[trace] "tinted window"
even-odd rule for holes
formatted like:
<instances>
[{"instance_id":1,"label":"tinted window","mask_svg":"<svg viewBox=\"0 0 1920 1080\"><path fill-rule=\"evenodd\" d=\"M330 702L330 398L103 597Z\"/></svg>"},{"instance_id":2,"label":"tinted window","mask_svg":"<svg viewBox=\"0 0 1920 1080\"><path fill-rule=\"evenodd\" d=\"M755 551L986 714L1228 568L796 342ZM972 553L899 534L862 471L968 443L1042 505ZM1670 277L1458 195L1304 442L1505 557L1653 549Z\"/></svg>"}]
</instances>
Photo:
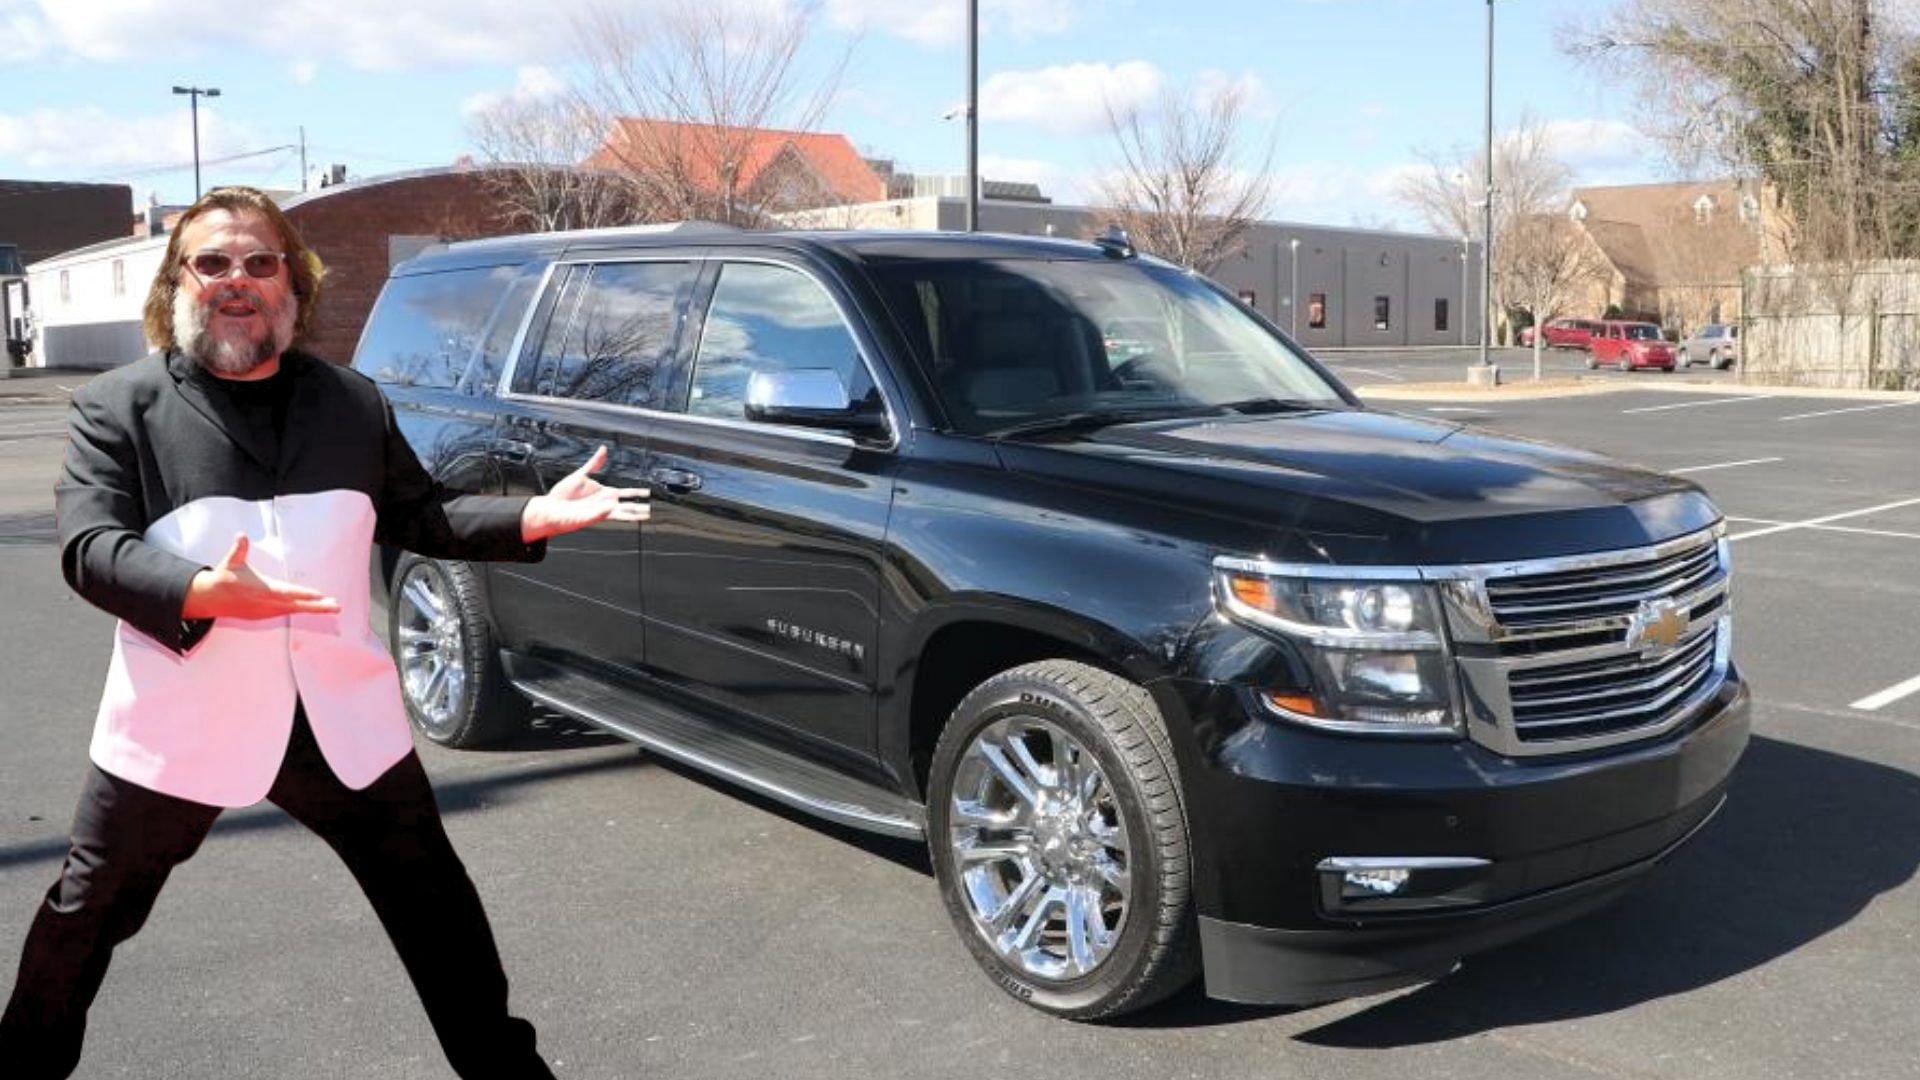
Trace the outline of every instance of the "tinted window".
<instances>
[{"instance_id":1,"label":"tinted window","mask_svg":"<svg viewBox=\"0 0 1920 1080\"><path fill-rule=\"evenodd\" d=\"M516 265L396 277L387 283L367 323L354 362L356 369L383 384L453 388L467 372L499 299L522 272Z\"/></svg>"},{"instance_id":2,"label":"tinted window","mask_svg":"<svg viewBox=\"0 0 1920 1080\"><path fill-rule=\"evenodd\" d=\"M1634 340L1660 340L1660 332L1658 328L1650 324L1632 324L1625 328L1625 337Z\"/></svg>"},{"instance_id":3,"label":"tinted window","mask_svg":"<svg viewBox=\"0 0 1920 1080\"><path fill-rule=\"evenodd\" d=\"M510 282L500 302L496 305L478 351L474 355L464 376L459 380L458 389L467 394L490 393L499 381L507 354L524 321L527 307L531 302L540 282L540 267L530 264L519 269Z\"/></svg>"},{"instance_id":4,"label":"tinted window","mask_svg":"<svg viewBox=\"0 0 1920 1080\"><path fill-rule=\"evenodd\" d=\"M692 263L635 262L599 264L586 273L584 292L567 325L558 350L543 349L543 362L537 383L539 392L558 397L642 406L654 405L658 379L672 352L677 331L679 306L693 279ZM549 343L560 330L557 323L548 333Z\"/></svg>"},{"instance_id":5,"label":"tinted window","mask_svg":"<svg viewBox=\"0 0 1920 1080\"><path fill-rule=\"evenodd\" d=\"M839 374L853 401L862 401L874 391L854 339L829 295L816 282L796 270L772 265L737 263L722 267L700 342L687 407L689 414L743 419L746 382L756 372L803 369L829 369Z\"/></svg>"},{"instance_id":6,"label":"tinted window","mask_svg":"<svg viewBox=\"0 0 1920 1080\"><path fill-rule=\"evenodd\" d=\"M954 260L870 261L869 269L941 398L950 421L965 433L990 434L1069 414L1215 413L1282 400L1346 404L1329 384L1283 339L1234 301L1191 274L1135 261Z\"/></svg>"}]
</instances>

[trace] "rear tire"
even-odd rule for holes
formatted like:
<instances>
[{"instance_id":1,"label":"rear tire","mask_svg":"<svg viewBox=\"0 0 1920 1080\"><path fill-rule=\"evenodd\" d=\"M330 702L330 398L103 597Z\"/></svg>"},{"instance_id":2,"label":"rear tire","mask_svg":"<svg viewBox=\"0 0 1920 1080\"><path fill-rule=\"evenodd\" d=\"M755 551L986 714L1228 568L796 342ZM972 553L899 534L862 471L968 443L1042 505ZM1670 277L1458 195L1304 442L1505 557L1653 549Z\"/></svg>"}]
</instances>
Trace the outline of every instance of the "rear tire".
<instances>
[{"instance_id":1,"label":"rear tire","mask_svg":"<svg viewBox=\"0 0 1920 1080\"><path fill-rule=\"evenodd\" d=\"M1146 690L1120 677L1082 663L1051 659L1011 669L983 682L958 705L935 750L929 786L928 839L936 880L955 927L982 968L1009 994L1045 1012L1081 1020L1111 1017L1149 1006L1188 985L1198 972L1197 934L1191 896L1189 826L1166 726Z\"/></svg>"},{"instance_id":2,"label":"rear tire","mask_svg":"<svg viewBox=\"0 0 1920 1080\"><path fill-rule=\"evenodd\" d=\"M522 731L530 711L528 701L507 682L494 644L483 591L473 570L466 563L441 561L408 554L396 565L389 609L389 639L409 720L431 742L454 748L479 747Z\"/></svg>"}]
</instances>

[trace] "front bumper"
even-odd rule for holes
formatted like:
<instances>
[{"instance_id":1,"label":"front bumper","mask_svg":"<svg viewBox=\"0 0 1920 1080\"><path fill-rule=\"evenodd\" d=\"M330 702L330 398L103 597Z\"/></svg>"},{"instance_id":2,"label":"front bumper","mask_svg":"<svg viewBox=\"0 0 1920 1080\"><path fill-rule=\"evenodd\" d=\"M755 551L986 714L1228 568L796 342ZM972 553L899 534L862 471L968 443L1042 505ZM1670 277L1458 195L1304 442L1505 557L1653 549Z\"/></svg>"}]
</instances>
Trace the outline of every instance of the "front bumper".
<instances>
[{"instance_id":1,"label":"front bumper","mask_svg":"<svg viewBox=\"0 0 1920 1080\"><path fill-rule=\"evenodd\" d=\"M1191 763L1183 763L1192 829L1203 963L1209 995L1244 1002L1302 1004L1369 993L1443 976L1462 956L1531 934L1601 907L1699 830L1722 804L1729 775L1748 741L1750 696L1735 669L1694 719L1660 738L1565 758L1512 760L1467 741L1399 741L1329 735L1262 720L1221 722L1231 692L1189 684L1183 705L1196 708ZM1420 857L1484 858L1463 906L1359 914L1329 910L1321 861L1331 857Z\"/></svg>"}]
</instances>

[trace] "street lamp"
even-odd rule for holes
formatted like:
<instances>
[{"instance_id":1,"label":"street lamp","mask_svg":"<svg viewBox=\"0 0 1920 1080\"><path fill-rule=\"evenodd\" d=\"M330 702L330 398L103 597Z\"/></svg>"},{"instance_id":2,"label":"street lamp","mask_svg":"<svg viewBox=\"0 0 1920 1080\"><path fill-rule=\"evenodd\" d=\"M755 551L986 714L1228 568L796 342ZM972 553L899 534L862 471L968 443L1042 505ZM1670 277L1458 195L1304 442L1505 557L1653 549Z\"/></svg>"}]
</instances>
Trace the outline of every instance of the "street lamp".
<instances>
[{"instance_id":1,"label":"street lamp","mask_svg":"<svg viewBox=\"0 0 1920 1080\"><path fill-rule=\"evenodd\" d=\"M1467 343L1468 314L1466 310L1468 295L1468 270L1470 263L1470 236L1463 234L1461 244L1460 260L1461 266L1461 302L1459 314L1459 324L1460 342L1464 347Z\"/></svg>"},{"instance_id":2,"label":"street lamp","mask_svg":"<svg viewBox=\"0 0 1920 1080\"><path fill-rule=\"evenodd\" d=\"M978 230L980 182L978 167L978 45L979 32L978 0L968 0L967 11L967 146L967 178L966 231L971 233Z\"/></svg>"},{"instance_id":3,"label":"street lamp","mask_svg":"<svg viewBox=\"0 0 1920 1080\"><path fill-rule=\"evenodd\" d=\"M1301 242L1297 236L1289 239L1291 258L1291 267L1289 281L1289 302L1292 337L1298 338L1298 253Z\"/></svg>"},{"instance_id":4,"label":"street lamp","mask_svg":"<svg viewBox=\"0 0 1920 1080\"><path fill-rule=\"evenodd\" d=\"M210 88L173 86L172 91L174 95L190 95L192 121L194 168L196 191L194 201L198 201L201 195L201 181L197 113L198 100L203 96L211 98L220 96L221 91L217 88Z\"/></svg>"},{"instance_id":5,"label":"street lamp","mask_svg":"<svg viewBox=\"0 0 1920 1080\"><path fill-rule=\"evenodd\" d=\"M1494 139L1493 134L1494 23L1494 0L1486 0L1486 50L1484 143L1486 172L1483 211L1483 287L1481 308L1480 366L1484 372L1490 366L1489 351L1490 309L1492 293L1491 253L1493 245Z\"/></svg>"}]
</instances>

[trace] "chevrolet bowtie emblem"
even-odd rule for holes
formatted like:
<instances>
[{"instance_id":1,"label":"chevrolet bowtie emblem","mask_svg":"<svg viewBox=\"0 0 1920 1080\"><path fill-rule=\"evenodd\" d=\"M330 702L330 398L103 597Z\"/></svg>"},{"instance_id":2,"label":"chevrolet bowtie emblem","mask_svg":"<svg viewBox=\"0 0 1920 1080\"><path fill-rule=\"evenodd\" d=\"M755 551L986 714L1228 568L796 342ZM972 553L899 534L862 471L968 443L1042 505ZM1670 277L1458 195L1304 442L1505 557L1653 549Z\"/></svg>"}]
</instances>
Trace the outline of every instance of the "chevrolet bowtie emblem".
<instances>
[{"instance_id":1,"label":"chevrolet bowtie emblem","mask_svg":"<svg viewBox=\"0 0 1920 1080\"><path fill-rule=\"evenodd\" d=\"M1690 625L1689 612L1670 599L1660 598L1641 601L1628 627L1626 643L1629 648L1637 648L1650 655L1657 655L1673 650Z\"/></svg>"}]
</instances>

